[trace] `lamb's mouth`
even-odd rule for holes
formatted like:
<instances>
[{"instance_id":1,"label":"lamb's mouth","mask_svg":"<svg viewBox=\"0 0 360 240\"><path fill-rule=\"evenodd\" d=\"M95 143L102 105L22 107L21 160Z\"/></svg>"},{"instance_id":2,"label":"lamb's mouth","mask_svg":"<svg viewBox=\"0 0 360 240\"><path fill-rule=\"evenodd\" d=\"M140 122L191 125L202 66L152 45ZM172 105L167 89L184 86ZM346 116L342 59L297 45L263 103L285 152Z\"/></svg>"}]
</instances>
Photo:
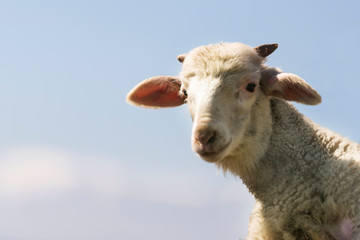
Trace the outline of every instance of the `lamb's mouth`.
<instances>
[{"instance_id":1,"label":"lamb's mouth","mask_svg":"<svg viewBox=\"0 0 360 240\"><path fill-rule=\"evenodd\" d=\"M229 146L231 142L231 140L230 139L224 146L219 149L215 151L197 151L197 153L200 157L206 161L211 162L215 162L219 161L224 157L223 154L225 151Z\"/></svg>"}]
</instances>

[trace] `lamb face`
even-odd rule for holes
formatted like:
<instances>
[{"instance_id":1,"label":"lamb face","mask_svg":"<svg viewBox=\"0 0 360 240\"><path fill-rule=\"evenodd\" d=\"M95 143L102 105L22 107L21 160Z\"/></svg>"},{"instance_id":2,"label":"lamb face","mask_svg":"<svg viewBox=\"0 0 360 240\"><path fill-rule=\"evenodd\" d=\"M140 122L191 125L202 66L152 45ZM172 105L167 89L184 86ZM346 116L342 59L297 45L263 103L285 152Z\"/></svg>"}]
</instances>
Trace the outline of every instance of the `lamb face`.
<instances>
[{"instance_id":1,"label":"lamb face","mask_svg":"<svg viewBox=\"0 0 360 240\"><path fill-rule=\"evenodd\" d=\"M184 64L180 77L160 76L149 78L137 85L127 96L127 101L133 105L149 108L175 107L184 103L188 103L193 122L192 137L192 146L195 152L203 159L210 162L219 162L228 156L251 155L260 158L259 150L252 147L245 152L238 149L243 146L243 141L251 142L249 136L245 137L250 126L255 124L255 130L267 131L263 129L270 122L258 121L254 124L252 118L264 118L265 114L269 118L271 114L259 110L255 115L253 110L263 106L264 101L269 102L270 97L276 97L308 104L318 104L321 100L321 96L302 79L294 74L284 73L278 69L268 67L263 64L265 58L277 48L277 44L262 45L255 48L239 43L222 43L196 48L188 53L179 56L178 60ZM253 137L251 145L267 145L261 142L265 137L257 135L257 139Z\"/></svg>"},{"instance_id":2,"label":"lamb face","mask_svg":"<svg viewBox=\"0 0 360 240\"><path fill-rule=\"evenodd\" d=\"M190 52L183 61L183 69L180 76L182 84L180 92L186 98L193 121L192 136L192 148L200 157L207 161L212 162L220 161L225 157L232 153L234 148L239 146L246 131L251 123L251 109L259 96L263 94L260 89L261 67L263 60L253 48L239 43L225 43L196 48Z\"/></svg>"}]
</instances>

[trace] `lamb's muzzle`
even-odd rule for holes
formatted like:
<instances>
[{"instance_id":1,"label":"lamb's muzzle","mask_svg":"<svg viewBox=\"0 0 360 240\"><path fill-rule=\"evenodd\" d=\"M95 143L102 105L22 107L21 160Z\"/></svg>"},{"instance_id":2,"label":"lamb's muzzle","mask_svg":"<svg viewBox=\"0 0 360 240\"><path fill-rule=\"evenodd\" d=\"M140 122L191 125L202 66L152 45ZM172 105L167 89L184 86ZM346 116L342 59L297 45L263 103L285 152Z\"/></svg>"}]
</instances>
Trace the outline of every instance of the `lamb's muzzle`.
<instances>
[{"instance_id":1,"label":"lamb's muzzle","mask_svg":"<svg viewBox=\"0 0 360 240\"><path fill-rule=\"evenodd\" d=\"M231 140L225 139L220 131L213 127L203 123L196 125L193 131L192 144L193 149L200 157L209 162L214 162L222 158L226 151L226 150L230 144Z\"/></svg>"}]
</instances>

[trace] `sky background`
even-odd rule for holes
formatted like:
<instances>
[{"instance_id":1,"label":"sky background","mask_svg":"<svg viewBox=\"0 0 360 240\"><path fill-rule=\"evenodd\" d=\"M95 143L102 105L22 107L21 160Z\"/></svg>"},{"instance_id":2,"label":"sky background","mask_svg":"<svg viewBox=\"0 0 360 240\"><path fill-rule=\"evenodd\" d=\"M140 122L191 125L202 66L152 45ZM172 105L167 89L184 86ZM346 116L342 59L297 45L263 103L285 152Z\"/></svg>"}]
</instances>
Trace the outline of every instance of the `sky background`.
<instances>
[{"instance_id":1,"label":"sky background","mask_svg":"<svg viewBox=\"0 0 360 240\"><path fill-rule=\"evenodd\" d=\"M193 153L190 146L191 120L186 106L172 109L152 110L136 108L125 103L126 92L142 80L155 75L177 75L182 67L175 57L198 46L213 43L239 41L252 46L276 42L280 47L268 59L268 64L299 75L312 85L323 96L323 103L317 106L296 105L298 109L318 123L334 130L355 141L360 141L360 93L360 57L360 1L220 1L202 0L162 1L158 0L106 1L15 1L0 0L0 240L96 240L100 239L115 240L200 240L244 239L247 233L247 223L254 201L240 180L230 175L224 176L214 165L204 162Z\"/></svg>"}]
</instances>

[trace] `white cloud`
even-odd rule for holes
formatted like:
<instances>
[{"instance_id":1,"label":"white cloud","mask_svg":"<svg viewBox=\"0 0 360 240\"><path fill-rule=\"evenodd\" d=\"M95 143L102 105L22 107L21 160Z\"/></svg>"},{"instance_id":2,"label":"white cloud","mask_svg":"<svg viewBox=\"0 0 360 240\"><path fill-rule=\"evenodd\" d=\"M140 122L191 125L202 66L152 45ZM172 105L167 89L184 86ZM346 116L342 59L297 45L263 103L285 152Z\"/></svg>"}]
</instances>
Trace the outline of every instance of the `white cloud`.
<instances>
[{"instance_id":1,"label":"white cloud","mask_svg":"<svg viewBox=\"0 0 360 240\"><path fill-rule=\"evenodd\" d=\"M40 195L45 192L49 195L60 193L70 188L74 183L74 169L70 162L70 157L63 153L46 148L41 148L33 146L10 150L0 154L0 196L20 198L24 195Z\"/></svg>"},{"instance_id":2,"label":"white cloud","mask_svg":"<svg viewBox=\"0 0 360 240\"><path fill-rule=\"evenodd\" d=\"M61 149L34 145L15 148L0 152L0 209L2 216L0 223L4 230L0 233L0 238L11 236L17 239L70 239L101 239L106 235L110 239L144 239L151 231L157 239L168 239L176 233L179 239L197 239L197 234L207 234L206 239L216 239L213 234L220 231L225 236L235 236L239 234L236 223L241 222L245 227L250 209L253 202L240 182L230 177L225 178L221 175L216 176L215 169L212 175L207 172L187 172L156 166L129 166L124 159L114 159L102 156L92 156L74 153ZM220 218L223 225L219 230ZM246 228L241 234L246 234ZM138 231L140 226L143 231Z\"/></svg>"},{"instance_id":3,"label":"white cloud","mask_svg":"<svg viewBox=\"0 0 360 240\"><path fill-rule=\"evenodd\" d=\"M226 179L222 176L216 176L214 168L214 174L210 176L203 173L193 173L180 172L176 170L156 167L136 168L128 166L122 161L101 156L93 156L72 153L64 150L40 146L25 146L4 151L0 155L0 198L10 198L25 201L31 197L38 198L55 197L73 193L77 191L98 196L116 198L125 197L161 203L195 206L213 205L240 202L244 196L248 200L248 195L244 194L245 190L241 183L231 178Z\"/></svg>"},{"instance_id":4,"label":"white cloud","mask_svg":"<svg viewBox=\"0 0 360 240\"><path fill-rule=\"evenodd\" d=\"M30 197L38 198L51 197L67 194L80 190L91 192L94 194L119 196L124 194L125 182L125 178L121 167L117 164L101 156L93 157L71 153L63 150L48 147L32 145L9 149L0 153L0 197L10 198L20 200L26 200Z\"/></svg>"}]
</instances>

